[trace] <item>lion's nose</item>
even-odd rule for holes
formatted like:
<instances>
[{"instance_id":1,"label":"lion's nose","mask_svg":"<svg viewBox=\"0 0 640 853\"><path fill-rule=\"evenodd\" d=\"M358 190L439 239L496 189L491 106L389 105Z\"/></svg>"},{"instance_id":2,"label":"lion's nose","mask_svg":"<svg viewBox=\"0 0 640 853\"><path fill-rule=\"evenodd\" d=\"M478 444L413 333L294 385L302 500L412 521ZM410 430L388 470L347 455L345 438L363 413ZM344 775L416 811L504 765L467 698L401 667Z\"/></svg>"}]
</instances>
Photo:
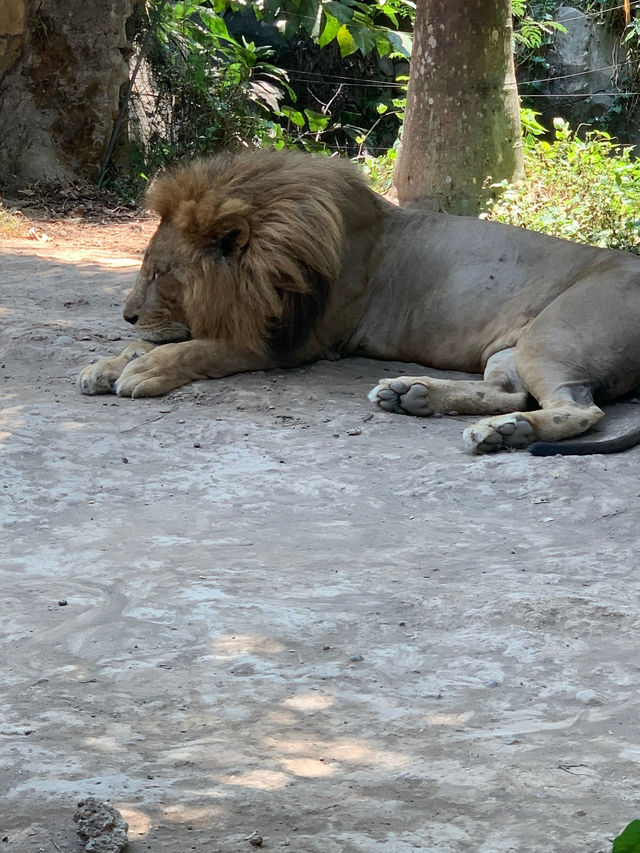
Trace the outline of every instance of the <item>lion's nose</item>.
<instances>
[{"instance_id":1,"label":"lion's nose","mask_svg":"<svg viewBox=\"0 0 640 853\"><path fill-rule=\"evenodd\" d=\"M138 319L138 315L136 314L130 314L124 313L123 316L125 321L133 325L137 323Z\"/></svg>"}]
</instances>

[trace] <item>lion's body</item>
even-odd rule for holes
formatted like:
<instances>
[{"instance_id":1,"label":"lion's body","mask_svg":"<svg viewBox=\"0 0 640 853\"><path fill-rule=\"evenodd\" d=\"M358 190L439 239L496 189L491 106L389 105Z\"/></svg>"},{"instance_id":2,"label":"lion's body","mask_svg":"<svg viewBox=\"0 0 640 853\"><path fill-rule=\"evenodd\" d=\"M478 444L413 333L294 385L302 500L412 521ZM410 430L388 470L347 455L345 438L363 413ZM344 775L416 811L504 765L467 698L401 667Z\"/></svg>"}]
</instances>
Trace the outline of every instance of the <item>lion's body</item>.
<instances>
[{"instance_id":1,"label":"lion's body","mask_svg":"<svg viewBox=\"0 0 640 853\"><path fill-rule=\"evenodd\" d=\"M151 344L135 345L120 356L86 369L79 380L84 393L110 391L129 396L159 395L195 379L355 355L420 363L442 369L486 373L483 382L456 382L413 376L382 382L371 395L386 410L426 416L432 412L493 415L465 431L466 445L475 452L527 445L531 440L554 441L584 432L603 416L593 397L613 399L640 386L640 259L628 254L578 245L496 223L394 207L367 188L350 164L291 153L258 152L193 164L159 180L150 192L150 205L163 217L123 314ZM542 410L525 412L528 393L540 403Z\"/></svg>"}]
</instances>

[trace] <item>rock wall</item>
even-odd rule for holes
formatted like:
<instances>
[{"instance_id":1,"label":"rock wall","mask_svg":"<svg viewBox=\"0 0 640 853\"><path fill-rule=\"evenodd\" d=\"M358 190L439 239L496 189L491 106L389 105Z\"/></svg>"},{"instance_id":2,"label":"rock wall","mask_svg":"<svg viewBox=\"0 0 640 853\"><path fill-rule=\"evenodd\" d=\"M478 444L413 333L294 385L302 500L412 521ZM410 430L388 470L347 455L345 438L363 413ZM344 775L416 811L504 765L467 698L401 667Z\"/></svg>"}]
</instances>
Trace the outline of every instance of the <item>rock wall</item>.
<instances>
[{"instance_id":1,"label":"rock wall","mask_svg":"<svg viewBox=\"0 0 640 853\"><path fill-rule=\"evenodd\" d=\"M544 76L549 78L536 86L536 93L545 96L532 98L530 102L534 109L541 113L541 123L548 128L552 128L553 117L560 116L568 120L574 129L583 124L603 127L623 139L628 139L631 131L628 112L614 110L618 93L625 90L628 73L624 46L621 46L621 30L613 32L605 28L594 15L588 15L573 6L560 6L553 17L567 29L555 34L553 43L547 52L548 71ZM526 67L519 77L530 80L531 69ZM521 85L521 94L526 98L531 89Z\"/></svg>"},{"instance_id":2,"label":"rock wall","mask_svg":"<svg viewBox=\"0 0 640 853\"><path fill-rule=\"evenodd\" d=\"M126 49L125 23L131 12L132 0L10 0L2 0L0 7L0 182L7 184L60 181L96 177L118 111L120 88L127 81L128 69L123 54Z\"/></svg>"}]
</instances>

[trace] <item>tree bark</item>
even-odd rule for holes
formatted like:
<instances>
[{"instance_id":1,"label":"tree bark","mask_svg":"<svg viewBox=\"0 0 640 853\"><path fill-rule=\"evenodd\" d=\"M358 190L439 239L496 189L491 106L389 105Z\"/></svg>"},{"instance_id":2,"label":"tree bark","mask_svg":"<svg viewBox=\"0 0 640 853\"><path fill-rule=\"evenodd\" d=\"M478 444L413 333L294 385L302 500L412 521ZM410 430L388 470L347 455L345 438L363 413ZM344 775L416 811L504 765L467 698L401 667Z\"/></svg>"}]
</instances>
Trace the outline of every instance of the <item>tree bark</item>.
<instances>
[{"instance_id":1,"label":"tree bark","mask_svg":"<svg viewBox=\"0 0 640 853\"><path fill-rule=\"evenodd\" d=\"M504 180L513 181L524 177L517 92L512 49L511 0L417 0L413 50L401 149L394 177L395 190L399 201L455 213L477 215L488 195L487 184Z\"/></svg>"}]
</instances>

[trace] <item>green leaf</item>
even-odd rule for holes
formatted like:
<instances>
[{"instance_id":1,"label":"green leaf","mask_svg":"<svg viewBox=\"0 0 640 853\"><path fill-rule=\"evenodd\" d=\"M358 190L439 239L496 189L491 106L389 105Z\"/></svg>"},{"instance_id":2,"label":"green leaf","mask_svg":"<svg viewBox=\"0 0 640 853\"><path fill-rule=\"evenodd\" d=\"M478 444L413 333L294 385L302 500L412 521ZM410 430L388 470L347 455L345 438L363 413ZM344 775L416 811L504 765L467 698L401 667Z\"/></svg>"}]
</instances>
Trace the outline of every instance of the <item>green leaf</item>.
<instances>
[{"instance_id":1,"label":"green leaf","mask_svg":"<svg viewBox=\"0 0 640 853\"><path fill-rule=\"evenodd\" d=\"M350 33L362 55L365 56L375 48L376 44L376 40L369 27L365 24L354 20L348 27Z\"/></svg>"},{"instance_id":2,"label":"green leaf","mask_svg":"<svg viewBox=\"0 0 640 853\"><path fill-rule=\"evenodd\" d=\"M319 47L324 47L336 38L336 37L341 25L339 21L325 10L325 26L318 40Z\"/></svg>"},{"instance_id":3,"label":"green leaf","mask_svg":"<svg viewBox=\"0 0 640 853\"><path fill-rule=\"evenodd\" d=\"M343 58L357 51L358 49L358 45L345 25L342 25L338 31L336 37L340 48L341 54Z\"/></svg>"},{"instance_id":4,"label":"green leaf","mask_svg":"<svg viewBox=\"0 0 640 853\"><path fill-rule=\"evenodd\" d=\"M620 835L614 840L612 853L640 853L640 820L637 819L630 822Z\"/></svg>"},{"instance_id":5,"label":"green leaf","mask_svg":"<svg viewBox=\"0 0 640 853\"><path fill-rule=\"evenodd\" d=\"M392 46L394 52L400 54L410 60L412 47L412 37L410 33L389 31L387 36Z\"/></svg>"},{"instance_id":6,"label":"green leaf","mask_svg":"<svg viewBox=\"0 0 640 853\"><path fill-rule=\"evenodd\" d=\"M353 10L342 3L331 0L324 5L325 13L328 13L342 24L349 23L353 18Z\"/></svg>"},{"instance_id":7,"label":"green leaf","mask_svg":"<svg viewBox=\"0 0 640 853\"><path fill-rule=\"evenodd\" d=\"M315 133L323 131L329 123L330 117L324 114L307 109L303 110L307 118L310 131Z\"/></svg>"},{"instance_id":8,"label":"green leaf","mask_svg":"<svg viewBox=\"0 0 640 853\"><path fill-rule=\"evenodd\" d=\"M285 106L281 108L281 114L288 118L293 124L300 128L304 127L305 123L305 119L302 113L289 106Z\"/></svg>"},{"instance_id":9,"label":"green leaf","mask_svg":"<svg viewBox=\"0 0 640 853\"><path fill-rule=\"evenodd\" d=\"M204 8L199 11L201 19L209 32L216 36L229 39L231 38L228 32L226 24L222 17L221 17L210 10Z\"/></svg>"}]
</instances>

